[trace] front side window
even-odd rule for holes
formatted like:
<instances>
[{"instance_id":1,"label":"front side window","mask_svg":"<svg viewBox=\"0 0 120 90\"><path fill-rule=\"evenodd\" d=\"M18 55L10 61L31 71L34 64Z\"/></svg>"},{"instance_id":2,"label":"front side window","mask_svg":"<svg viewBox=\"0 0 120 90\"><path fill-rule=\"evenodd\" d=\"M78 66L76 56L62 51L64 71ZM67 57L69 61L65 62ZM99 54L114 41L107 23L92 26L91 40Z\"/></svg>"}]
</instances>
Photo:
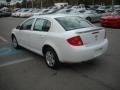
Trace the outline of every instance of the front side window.
<instances>
[{"instance_id":1,"label":"front side window","mask_svg":"<svg viewBox=\"0 0 120 90\"><path fill-rule=\"evenodd\" d=\"M32 25L34 21L34 17L33 19L30 19L24 22L21 27L21 30L31 30Z\"/></svg>"},{"instance_id":2,"label":"front side window","mask_svg":"<svg viewBox=\"0 0 120 90\"><path fill-rule=\"evenodd\" d=\"M37 19L34 25L34 26L33 30L36 31L48 31L50 27L51 24L50 21L43 19Z\"/></svg>"},{"instance_id":3,"label":"front side window","mask_svg":"<svg viewBox=\"0 0 120 90\"><path fill-rule=\"evenodd\" d=\"M66 31L68 31L77 29L86 28L94 26L93 25L85 20L84 20L77 16L69 16L67 17L62 17L56 18L56 19Z\"/></svg>"},{"instance_id":4,"label":"front side window","mask_svg":"<svg viewBox=\"0 0 120 90\"><path fill-rule=\"evenodd\" d=\"M30 11L26 9L27 10L22 11L25 12Z\"/></svg>"}]
</instances>

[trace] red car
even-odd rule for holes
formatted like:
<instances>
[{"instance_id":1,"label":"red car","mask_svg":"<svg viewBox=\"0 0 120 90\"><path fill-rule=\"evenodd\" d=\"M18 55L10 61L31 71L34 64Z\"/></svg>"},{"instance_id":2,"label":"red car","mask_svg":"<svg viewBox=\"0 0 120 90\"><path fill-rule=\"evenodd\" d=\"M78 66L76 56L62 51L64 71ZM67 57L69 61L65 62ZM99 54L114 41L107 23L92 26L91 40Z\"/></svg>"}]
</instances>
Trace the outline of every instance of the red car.
<instances>
[{"instance_id":1,"label":"red car","mask_svg":"<svg viewBox=\"0 0 120 90\"><path fill-rule=\"evenodd\" d=\"M100 22L102 26L116 28L120 28L120 13L118 14L119 13L116 14L107 16L103 16L100 18Z\"/></svg>"}]
</instances>

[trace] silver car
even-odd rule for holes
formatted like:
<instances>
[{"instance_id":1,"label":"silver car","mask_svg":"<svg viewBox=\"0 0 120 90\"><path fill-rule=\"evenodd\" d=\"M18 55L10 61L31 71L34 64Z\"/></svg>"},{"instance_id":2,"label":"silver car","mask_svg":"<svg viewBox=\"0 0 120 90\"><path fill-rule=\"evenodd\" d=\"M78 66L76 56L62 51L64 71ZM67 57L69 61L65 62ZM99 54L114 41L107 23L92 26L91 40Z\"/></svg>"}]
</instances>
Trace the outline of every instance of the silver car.
<instances>
[{"instance_id":1,"label":"silver car","mask_svg":"<svg viewBox=\"0 0 120 90\"><path fill-rule=\"evenodd\" d=\"M90 21L91 22L95 22L99 21L99 20L102 15L103 14L98 14L97 12L93 10L89 10L81 11L72 10L70 13L70 14L74 14L79 16Z\"/></svg>"}]
</instances>

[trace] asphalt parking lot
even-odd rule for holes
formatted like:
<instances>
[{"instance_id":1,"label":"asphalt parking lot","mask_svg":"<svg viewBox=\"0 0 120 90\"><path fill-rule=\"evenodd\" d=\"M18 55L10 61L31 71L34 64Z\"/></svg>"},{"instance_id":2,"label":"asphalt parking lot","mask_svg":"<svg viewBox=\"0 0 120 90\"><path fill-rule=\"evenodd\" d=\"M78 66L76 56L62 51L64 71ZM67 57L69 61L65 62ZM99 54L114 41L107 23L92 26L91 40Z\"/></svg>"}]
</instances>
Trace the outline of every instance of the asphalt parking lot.
<instances>
[{"instance_id":1,"label":"asphalt parking lot","mask_svg":"<svg viewBox=\"0 0 120 90\"><path fill-rule=\"evenodd\" d=\"M47 67L45 63L44 62L44 58L23 48L22 48L18 50L14 49L11 44L10 33L12 29L25 19L26 18L17 18L7 17L5 18L0 18L0 90L120 90L120 37L120 29L116 29L106 28L108 40L109 40L109 47L105 55L91 61L79 63L80 64L62 64L62 66L57 70L53 70ZM99 23L95 24L95 25L99 26Z\"/></svg>"}]
</instances>

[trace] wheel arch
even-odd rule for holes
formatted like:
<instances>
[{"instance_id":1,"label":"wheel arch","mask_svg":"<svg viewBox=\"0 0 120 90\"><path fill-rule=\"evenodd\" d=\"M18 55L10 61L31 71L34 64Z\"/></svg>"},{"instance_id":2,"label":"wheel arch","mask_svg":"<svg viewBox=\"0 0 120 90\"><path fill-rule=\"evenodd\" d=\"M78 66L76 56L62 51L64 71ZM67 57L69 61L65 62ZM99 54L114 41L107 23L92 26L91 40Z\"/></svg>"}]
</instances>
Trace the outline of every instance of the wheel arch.
<instances>
[{"instance_id":1,"label":"wheel arch","mask_svg":"<svg viewBox=\"0 0 120 90\"><path fill-rule=\"evenodd\" d=\"M42 49L43 56L45 54L45 50L48 48L52 48L56 53L60 61L62 60L60 54L60 53L56 46L52 44L45 44Z\"/></svg>"},{"instance_id":2,"label":"wheel arch","mask_svg":"<svg viewBox=\"0 0 120 90\"><path fill-rule=\"evenodd\" d=\"M11 35L12 40L13 38L14 36L15 38L15 34L13 32Z\"/></svg>"}]
</instances>

